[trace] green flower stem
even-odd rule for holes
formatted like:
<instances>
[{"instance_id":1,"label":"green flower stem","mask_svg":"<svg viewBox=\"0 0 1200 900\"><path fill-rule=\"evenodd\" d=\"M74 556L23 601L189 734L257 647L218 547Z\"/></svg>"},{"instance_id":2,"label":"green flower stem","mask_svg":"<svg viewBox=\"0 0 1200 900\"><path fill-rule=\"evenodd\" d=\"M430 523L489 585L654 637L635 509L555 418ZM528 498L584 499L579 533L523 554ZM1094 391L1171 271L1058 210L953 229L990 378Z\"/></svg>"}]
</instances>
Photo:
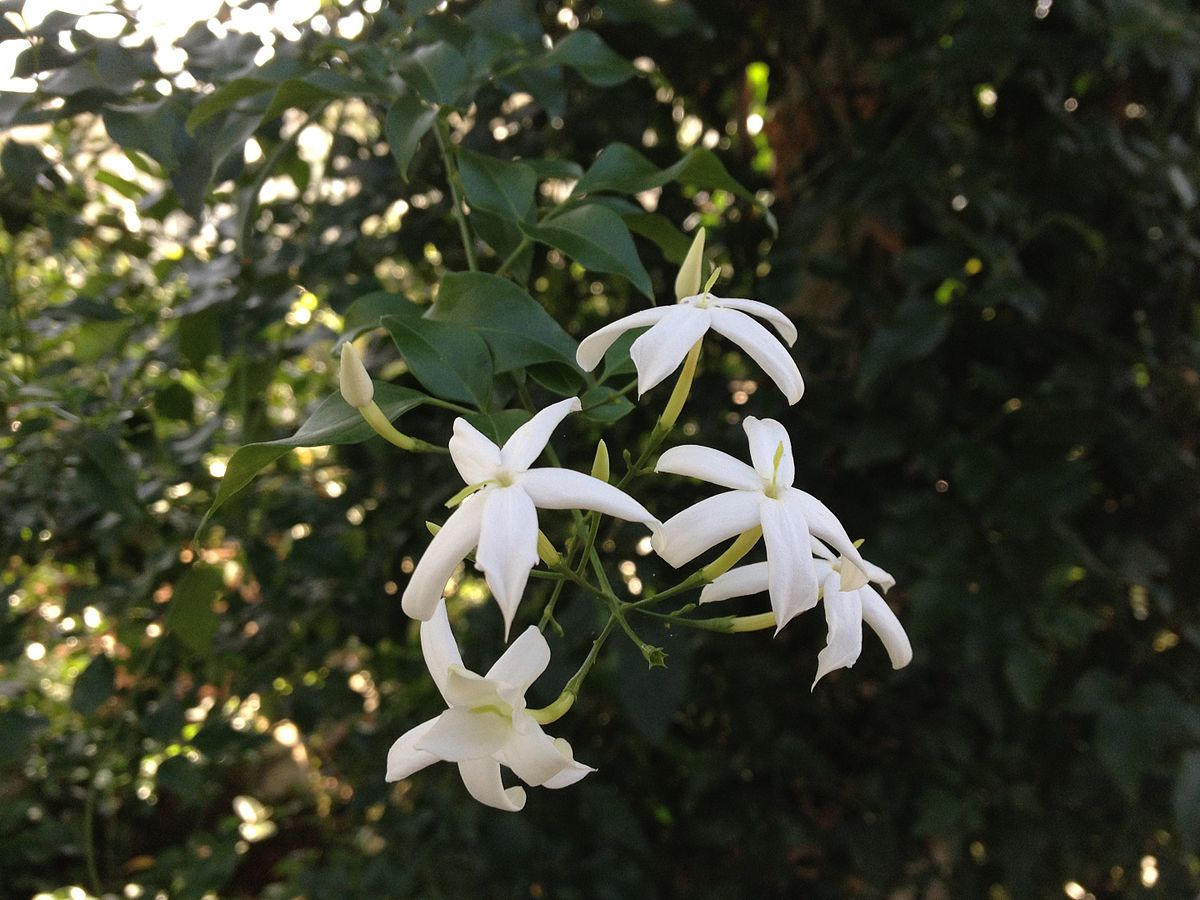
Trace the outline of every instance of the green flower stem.
<instances>
[{"instance_id":1,"label":"green flower stem","mask_svg":"<svg viewBox=\"0 0 1200 900\"><path fill-rule=\"evenodd\" d=\"M495 272L496 275L501 276L507 274L509 270L516 262L524 251L532 244L532 240L527 237L522 237L516 248L508 255Z\"/></svg>"},{"instance_id":2,"label":"green flower stem","mask_svg":"<svg viewBox=\"0 0 1200 900\"><path fill-rule=\"evenodd\" d=\"M359 408L360 414L376 433L394 445L406 451L442 454L449 454L447 448L425 442L403 434L397 430L374 401L369 404Z\"/></svg>"},{"instance_id":3,"label":"green flower stem","mask_svg":"<svg viewBox=\"0 0 1200 900\"><path fill-rule=\"evenodd\" d=\"M444 117L440 113L435 122L434 134L443 159L453 203L453 214L458 224L461 239L470 272L479 271L474 248L474 243L467 220L462 194L461 180L450 139L448 126Z\"/></svg>"},{"instance_id":4,"label":"green flower stem","mask_svg":"<svg viewBox=\"0 0 1200 900\"><path fill-rule=\"evenodd\" d=\"M776 620L773 612L744 616L727 616L704 619L690 619L679 615L656 612L648 609L633 607L641 614L672 624L697 629L729 634L763 630L775 627Z\"/></svg>"},{"instance_id":5,"label":"green flower stem","mask_svg":"<svg viewBox=\"0 0 1200 900\"><path fill-rule=\"evenodd\" d=\"M685 360L682 372L674 388L663 413L656 428L660 426L668 432L673 428L683 407L690 393L702 346L702 338L690 350Z\"/></svg>"},{"instance_id":6,"label":"green flower stem","mask_svg":"<svg viewBox=\"0 0 1200 900\"><path fill-rule=\"evenodd\" d=\"M555 721L567 712L572 707L584 681L597 661L601 649L616 625L616 618L611 615L600 633L594 641L588 654L578 670L567 683L557 699L545 708L526 711L540 724L548 724Z\"/></svg>"},{"instance_id":7,"label":"green flower stem","mask_svg":"<svg viewBox=\"0 0 1200 900\"><path fill-rule=\"evenodd\" d=\"M742 533L724 553L711 563L699 570L699 574L705 583L709 583L724 574L745 556L758 542L762 535L762 526L757 526Z\"/></svg>"},{"instance_id":8,"label":"green flower stem","mask_svg":"<svg viewBox=\"0 0 1200 900\"><path fill-rule=\"evenodd\" d=\"M93 776L86 795L82 824L82 834L87 872L93 889L97 896L102 896L104 892L97 866L94 834L96 789Z\"/></svg>"}]
</instances>

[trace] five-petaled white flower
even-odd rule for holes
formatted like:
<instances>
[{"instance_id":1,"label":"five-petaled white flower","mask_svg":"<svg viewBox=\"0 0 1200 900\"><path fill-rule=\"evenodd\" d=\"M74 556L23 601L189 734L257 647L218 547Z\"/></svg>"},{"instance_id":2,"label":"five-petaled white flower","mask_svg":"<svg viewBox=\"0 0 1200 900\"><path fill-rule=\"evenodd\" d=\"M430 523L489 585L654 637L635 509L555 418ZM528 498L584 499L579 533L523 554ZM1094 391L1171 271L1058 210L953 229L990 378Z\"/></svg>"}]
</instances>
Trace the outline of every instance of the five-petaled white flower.
<instances>
[{"instance_id":1,"label":"five-petaled white flower","mask_svg":"<svg viewBox=\"0 0 1200 900\"><path fill-rule=\"evenodd\" d=\"M690 350L710 328L725 336L746 351L781 389L790 404L798 403L804 391L804 382L795 362L785 346L751 316L757 316L769 322L790 347L796 342L797 332L792 322L778 309L754 300L717 297L700 286L700 264L703 248L703 231L699 231L676 283L678 303L636 312L599 329L581 342L577 351L577 363L586 371L594 370L608 350L622 334L633 329L651 326L631 344L630 355L637 371L639 396L658 384L678 368Z\"/></svg>"},{"instance_id":2,"label":"five-petaled white flower","mask_svg":"<svg viewBox=\"0 0 1200 900\"><path fill-rule=\"evenodd\" d=\"M449 708L442 714L411 729L395 742L388 753L386 779L390 782L403 779L439 760L457 762L465 787L478 802L506 811L520 811L526 803L526 791L519 786L504 788L500 768L506 766L528 785L562 789L595 770L574 760L569 742L548 736L526 710L524 693L549 664L550 648L538 629L532 626L516 639L483 677L465 668L450 626L444 602L439 600L430 619L420 625L421 645L429 671Z\"/></svg>"},{"instance_id":3,"label":"five-petaled white flower","mask_svg":"<svg viewBox=\"0 0 1200 900\"><path fill-rule=\"evenodd\" d=\"M434 537L416 567L401 599L404 612L415 619L426 620L431 617L456 566L476 547L475 566L482 571L504 617L506 636L531 571L538 561L538 523L536 509L586 509L657 527L658 522L643 506L622 491L590 475L563 468L529 468L545 448L553 431L568 414L582 407L575 397L550 405L516 430L501 449L462 418L456 419L449 447L452 461L467 485L478 489L461 503Z\"/></svg>"},{"instance_id":4,"label":"five-petaled white flower","mask_svg":"<svg viewBox=\"0 0 1200 900\"><path fill-rule=\"evenodd\" d=\"M674 567L683 565L719 542L761 525L766 547L768 586L778 631L796 615L816 604L820 587L811 544L814 536L828 543L865 572L871 566L864 561L835 515L817 498L793 486L795 471L790 439L785 429L776 420L747 417L744 421L753 468L724 452L692 444L671 448L660 457L655 471L689 476L733 489L709 498L677 514L655 531L653 545L657 553Z\"/></svg>"},{"instance_id":5,"label":"five-petaled white flower","mask_svg":"<svg viewBox=\"0 0 1200 900\"><path fill-rule=\"evenodd\" d=\"M811 543L817 577L820 583L828 630L827 644L818 656L818 668L813 686L826 674L834 669L852 666L862 651L862 625L865 621L881 639L894 669L904 668L912 660L912 647L900 621L877 591L867 581L878 583L885 591L894 585L894 579L884 570L869 563L863 568L842 556L837 557L821 542L813 539ZM702 590L700 604L764 592L769 588L769 563L764 561L732 569L717 578ZM777 598L772 594L771 601L778 619L781 611L776 604Z\"/></svg>"}]
</instances>

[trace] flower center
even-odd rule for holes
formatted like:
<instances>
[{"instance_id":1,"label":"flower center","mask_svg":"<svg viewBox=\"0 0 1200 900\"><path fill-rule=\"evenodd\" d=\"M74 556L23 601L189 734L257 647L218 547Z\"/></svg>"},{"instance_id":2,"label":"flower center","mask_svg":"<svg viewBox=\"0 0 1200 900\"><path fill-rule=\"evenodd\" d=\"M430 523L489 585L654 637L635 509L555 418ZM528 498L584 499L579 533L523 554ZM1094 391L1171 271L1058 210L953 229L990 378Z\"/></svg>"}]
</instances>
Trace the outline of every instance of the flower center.
<instances>
[{"instance_id":1,"label":"flower center","mask_svg":"<svg viewBox=\"0 0 1200 900\"><path fill-rule=\"evenodd\" d=\"M771 479L765 490L766 495L773 499L778 499L778 495L780 487L778 482L779 476L779 470L784 452L784 445L781 440L777 446L774 456L773 463L773 471Z\"/></svg>"}]
</instances>

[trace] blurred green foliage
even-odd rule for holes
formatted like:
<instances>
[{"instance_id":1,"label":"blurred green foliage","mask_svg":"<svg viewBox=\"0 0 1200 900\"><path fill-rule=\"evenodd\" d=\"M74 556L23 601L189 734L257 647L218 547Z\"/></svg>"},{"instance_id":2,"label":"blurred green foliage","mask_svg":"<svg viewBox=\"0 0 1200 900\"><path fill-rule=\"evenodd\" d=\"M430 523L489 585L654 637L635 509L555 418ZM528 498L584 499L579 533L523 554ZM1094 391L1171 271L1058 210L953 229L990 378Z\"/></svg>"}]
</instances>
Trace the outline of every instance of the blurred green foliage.
<instances>
[{"instance_id":1,"label":"blurred green foliage","mask_svg":"<svg viewBox=\"0 0 1200 900\"><path fill-rule=\"evenodd\" d=\"M164 74L150 46L95 37L62 11L30 26L18 0L4 0L0 39L28 41L16 64L38 91L0 96L4 433L0 437L0 542L5 600L0 638L0 886L12 897L75 886L149 896L740 897L1057 897L1184 897L1200 889L1200 475L1200 325L1196 194L1200 18L1186 2L938 0L929 3L525 2L328 6L256 63L264 37L198 24L182 38L184 71ZM737 294L776 303L801 325L796 352L810 389L794 410L754 385L758 370L726 345L707 344L690 418L709 441L738 453L741 407L782 419L796 439L800 483L826 499L900 584L891 594L917 650L912 666L894 674L870 638L861 664L808 690L823 627L802 619L778 637L646 633L668 651L668 668L647 671L632 645L602 663L562 729L597 774L566 792L538 792L518 817L477 806L448 766L389 787L383 760L394 737L440 708L396 593L456 481L442 458L401 454L377 440L288 453L296 431L336 388L330 353L339 337L387 323L400 352L375 340L371 368L394 382L405 431L443 443L454 413L412 400L414 390L481 407L479 424L500 435L517 423L518 390L543 400L586 387L598 406L555 447L571 466L587 468L602 424L615 459L653 421L657 395L635 410L603 384L629 378L619 359L586 384L570 365L573 338L669 289L687 243L678 226L706 225ZM460 585L459 629L468 657L495 654L499 617L469 572ZM584 599L566 599L545 697L570 674L598 622ZM482 274L467 274L437 139L450 140ZM613 550L651 587L673 577L619 533ZM663 517L697 496L694 487L655 483L652 509ZM444 134L419 98L458 109ZM421 357L419 340L460 342L450 357ZM495 317L486 300L508 290L513 314ZM439 291L439 321L411 315ZM226 502L191 543L220 489Z\"/></svg>"}]
</instances>

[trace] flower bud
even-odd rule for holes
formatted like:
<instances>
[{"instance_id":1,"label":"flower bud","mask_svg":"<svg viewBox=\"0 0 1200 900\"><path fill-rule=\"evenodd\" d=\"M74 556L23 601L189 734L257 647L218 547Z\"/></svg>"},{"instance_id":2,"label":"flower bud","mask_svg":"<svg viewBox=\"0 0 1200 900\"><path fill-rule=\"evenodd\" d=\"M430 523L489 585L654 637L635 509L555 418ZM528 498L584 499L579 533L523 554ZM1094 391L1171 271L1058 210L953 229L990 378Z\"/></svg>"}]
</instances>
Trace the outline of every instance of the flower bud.
<instances>
[{"instance_id":1,"label":"flower bud","mask_svg":"<svg viewBox=\"0 0 1200 900\"><path fill-rule=\"evenodd\" d=\"M342 396L349 405L360 409L372 404L374 388L370 377L352 343L348 341L343 345L341 353L339 380Z\"/></svg>"},{"instance_id":2,"label":"flower bud","mask_svg":"<svg viewBox=\"0 0 1200 900\"><path fill-rule=\"evenodd\" d=\"M695 295L699 293L702 285L702 272L705 235L705 231L702 226L697 232L695 237L676 278L675 287L677 299Z\"/></svg>"},{"instance_id":3,"label":"flower bud","mask_svg":"<svg viewBox=\"0 0 1200 900\"><path fill-rule=\"evenodd\" d=\"M591 472L591 476L608 483L610 475L610 459L608 449L603 439L598 442Z\"/></svg>"}]
</instances>

